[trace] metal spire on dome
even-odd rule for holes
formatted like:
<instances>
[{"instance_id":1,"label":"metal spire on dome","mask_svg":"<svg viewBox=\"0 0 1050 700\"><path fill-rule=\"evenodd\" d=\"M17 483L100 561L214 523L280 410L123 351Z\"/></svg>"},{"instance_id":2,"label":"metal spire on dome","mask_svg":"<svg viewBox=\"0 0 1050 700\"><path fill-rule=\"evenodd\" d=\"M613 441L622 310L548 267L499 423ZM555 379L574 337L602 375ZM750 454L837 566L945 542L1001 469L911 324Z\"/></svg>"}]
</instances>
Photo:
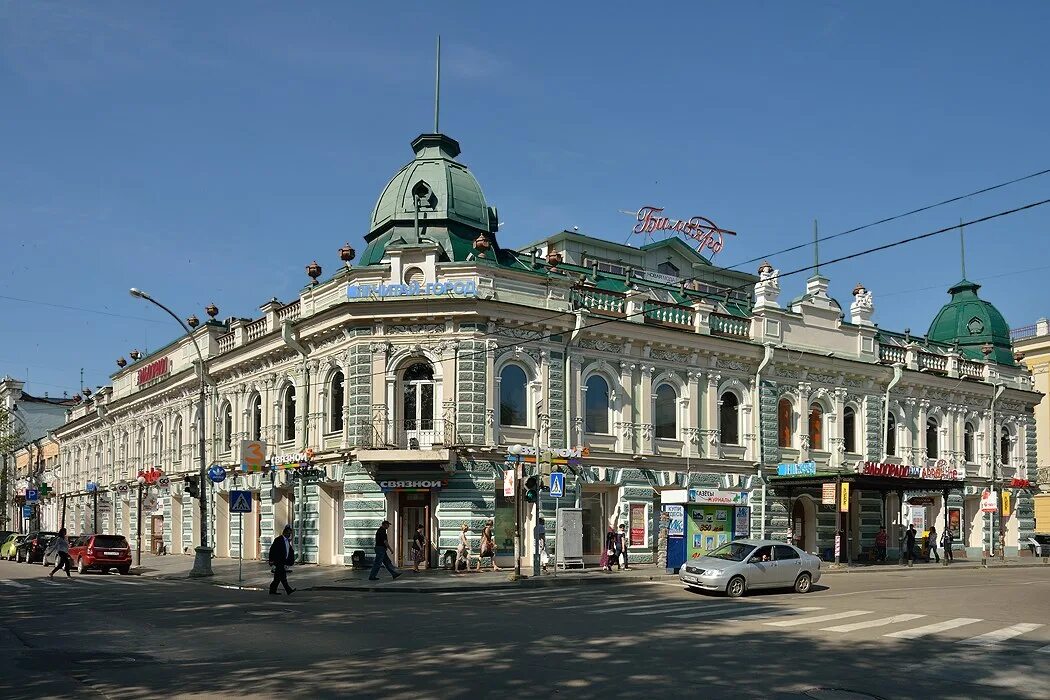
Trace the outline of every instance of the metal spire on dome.
<instances>
[{"instance_id":1,"label":"metal spire on dome","mask_svg":"<svg viewBox=\"0 0 1050 700\"><path fill-rule=\"evenodd\" d=\"M441 56L441 44L440 35L437 36L436 55L435 93L434 122L434 134L440 133L439 124L440 96L440 78Z\"/></svg>"},{"instance_id":2,"label":"metal spire on dome","mask_svg":"<svg viewBox=\"0 0 1050 700\"><path fill-rule=\"evenodd\" d=\"M960 232L960 241L961 267L962 279L966 280L965 253L964 227L961 217L959 226Z\"/></svg>"},{"instance_id":3,"label":"metal spire on dome","mask_svg":"<svg viewBox=\"0 0 1050 700\"><path fill-rule=\"evenodd\" d=\"M818 226L818 222L815 218L814 223L814 276L818 276L820 274L819 265L819 245Z\"/></svg>"}]
</instances>

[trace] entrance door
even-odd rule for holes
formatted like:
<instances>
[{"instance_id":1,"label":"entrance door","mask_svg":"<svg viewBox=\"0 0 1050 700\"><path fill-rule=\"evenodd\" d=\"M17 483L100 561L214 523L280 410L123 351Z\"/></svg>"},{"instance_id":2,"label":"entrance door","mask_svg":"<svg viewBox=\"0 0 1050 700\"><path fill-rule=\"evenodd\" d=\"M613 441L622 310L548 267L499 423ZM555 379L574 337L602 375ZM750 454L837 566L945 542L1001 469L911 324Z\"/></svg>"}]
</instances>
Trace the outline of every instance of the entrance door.
<instances>
[{"instance_id":1,"label":"entrance door","mask_svg":"<svg viewBox=\"0 0 1050 700\"><path fill-rule=\"evenodd\" d=\"M406 449L427 449L439 441L435 428L435 388L433 376L433 369L429 363L420 362L411 366L405 371L403 379L402 408L402 429L398 444Z\"/></svg>"},{"instance_id":2,"label":"entrance door","mask_svg":"<svg viewBox=\"0 0 1050 700\"><path fill-rule=\"evenodd\" d=\"M426 558L425 568L429 568L430 554L430 536L428 524L429 516L429 492L421 493L401 493L400 497L398 521L399 525L398 538L396 549L399 566L405 567L412 564L412 543L418 526L423 525L426 542L425 554Z\"/></svg>"},{"instance_id":3,"label":"entrance door","mask_svg":"<svg viewBox=\"0 0 1050 700\"><path fill-rule=\"evenodd\" d=\"M807 539L805 529L806 514L805 513L805 507L800 498L795 501L792 511L792 543L801 549L806 550Z\"/></svg>"},{"instance_id":4,"label":"entrance door","mask_svg":"<svg viewBox=\"0 0 1050 700\"><path fill-rule=\"evenodd\" d=\"M152 516L151 546L150 551L155 554L159 554L160 546L163 542L164 518L162 515Z\"/></svg>"},{"instance_id":5,"label":"entrance door","mask_svg":"<svg viewBox=\"0 0 1050 700\"><path fill-rule=\"evenodd\" d=\"M604 539L608 526L605 518L603 493L597 492L584 492L581 496L583 539L583 555L588 556L601 556L604 546Z\"/></svg>"}]
</instances>

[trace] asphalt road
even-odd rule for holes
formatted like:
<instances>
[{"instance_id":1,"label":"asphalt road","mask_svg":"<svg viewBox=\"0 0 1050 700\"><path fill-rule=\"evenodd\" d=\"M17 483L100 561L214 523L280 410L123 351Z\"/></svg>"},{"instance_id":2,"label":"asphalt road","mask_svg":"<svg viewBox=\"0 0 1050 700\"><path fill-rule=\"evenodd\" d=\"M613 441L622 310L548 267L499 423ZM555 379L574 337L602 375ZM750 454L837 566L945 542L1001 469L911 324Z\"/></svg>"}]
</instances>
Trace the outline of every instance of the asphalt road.
<instances>
[{"instance_id":1,"label":"asphalt road","mask_svg":"<svg viewBox=\"0 0 1050 700\"><path fill-rule=\"evenodd\" d=\"M93 574L46 581L43 567L0 562L0 698L82 697L154 698L184 695L234 697L649 697L879 698L1050 698L1050 568L1007 571L897 570L826 576L811 594L764 593L737 600L685 591L673 582L579 585L560 588L442 594L300 591L289 597L189 582ZM869 694L849 695L820 688Z\"/></svg>"}]
</instances>

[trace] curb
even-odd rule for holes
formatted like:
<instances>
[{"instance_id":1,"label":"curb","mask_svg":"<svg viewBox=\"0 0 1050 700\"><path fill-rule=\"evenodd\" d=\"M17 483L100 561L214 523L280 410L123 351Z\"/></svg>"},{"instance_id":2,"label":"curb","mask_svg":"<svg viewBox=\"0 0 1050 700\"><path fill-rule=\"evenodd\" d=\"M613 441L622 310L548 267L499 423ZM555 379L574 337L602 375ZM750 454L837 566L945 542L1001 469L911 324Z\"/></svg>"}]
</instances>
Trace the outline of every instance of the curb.
<instances>
[{"instance_id":1,"label":"curb","mask_svg":"<svg viewBox=\"0 0 1050 700\"><path fill-rule=\"evenodd\" d=\"M944 571L953 569L971 571L1003 571L1019 569L1050 567L1049 563L1017 563L984 565L977 563L963 565L947 566L940 564L929 564L918 567L913 567L898 565L885 565L880 567L856 566L821 569L822 575L829 574L855 574L885 572L924 571Z\"/></svg>"}]
</instances>

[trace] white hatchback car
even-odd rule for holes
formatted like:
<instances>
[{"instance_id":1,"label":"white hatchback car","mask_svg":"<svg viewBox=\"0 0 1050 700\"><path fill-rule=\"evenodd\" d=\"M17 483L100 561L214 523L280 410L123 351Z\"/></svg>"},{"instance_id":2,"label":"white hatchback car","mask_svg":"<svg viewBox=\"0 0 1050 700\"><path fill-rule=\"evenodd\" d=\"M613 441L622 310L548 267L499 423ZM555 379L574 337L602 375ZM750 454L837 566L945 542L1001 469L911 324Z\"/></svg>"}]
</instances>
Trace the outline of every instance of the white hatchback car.
<instances>
[{"instance_id":1,"label":"white hatchback car","mask_svg":"<svg viewBox=\"0 0 1050 700\"><path fill-rule=\"evenodd\" d=\"M739 597L749 590L767 588L792 588L799 593L810 592L813 583L819 581L821 574L821 562L819 558L787 543L777 541L748 539L733 541L699 558L687 561L680 570L680 579L686 587L714 591L725 591L729 597Z\"/></svg>"}]
</instances>

